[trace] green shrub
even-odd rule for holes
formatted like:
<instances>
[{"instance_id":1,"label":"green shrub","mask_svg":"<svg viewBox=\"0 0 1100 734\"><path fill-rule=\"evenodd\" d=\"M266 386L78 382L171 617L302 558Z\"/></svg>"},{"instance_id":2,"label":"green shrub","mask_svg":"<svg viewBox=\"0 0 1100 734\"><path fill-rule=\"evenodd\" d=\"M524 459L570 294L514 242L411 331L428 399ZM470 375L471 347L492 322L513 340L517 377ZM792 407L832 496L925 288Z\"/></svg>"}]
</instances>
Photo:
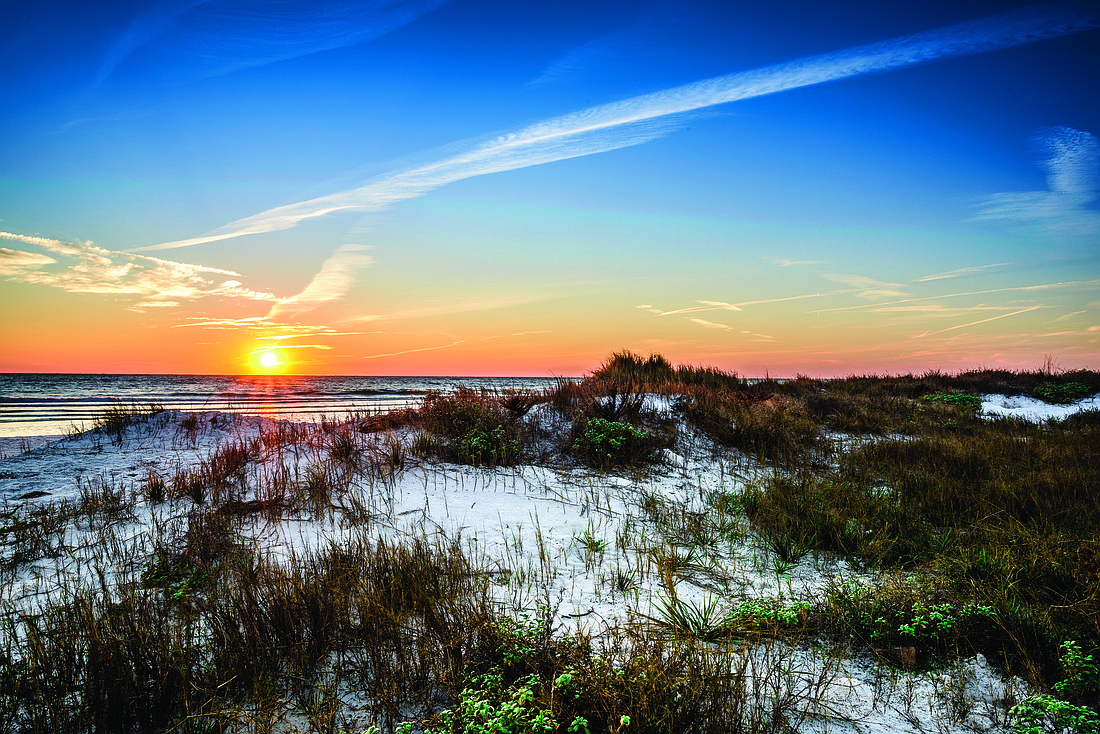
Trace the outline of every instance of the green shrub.
<instances>
[{"instance_id":1,"label":"green shrub","mask_svg":"<svg viewBox=\"0 0 1100 734\"><path fill-rule=\"evenodd\" d=\"M741 601L728 615L726 624L739 629L748 629L766 631L780 631L800 628L805 622L811 608L810 602L797 602L785 603L780 599L764 598Z\"/></svg>"},{"instance_id":2,"label":"green shrub","mask_svg":"<svg viewBox=\"0 0 1100 734\"><path fill-rule=\"evenodd\" d=\"M1017 734L1095 734L1100 731L1100 716L1090 709L1072 704L1048 694L1030 697L1010 710L1010 714L1014 719L1011 730Z\"/></svg>"},{"instance_id":3,"label":"green shrub","mask_svg":"<svg viewBox=\"0 0 1100 734\"><path fill-rule=\"evenodd\" d=\"M870 587L851 581L840 584L831 589L828 596L827 609L833 617L832 626L877 649L895 650L900 647L913 647L921 665L936 658L966 650L979 651L981 641L997 637L993 633L1001 624L996 610L992 605L963 602L909 579L902 583L879 587Z\"/></svg>"},{"instance_id":4,"label":"green shrub","mask_svg":"<svg viewBox=\"0 0 1100 734\"><path fill-rule=\"evenodd\" d=\"M523 404L528 408L533 404L523 398L518 405L507 396L503 399L485 391L477 392L461 387L454 395L429 393L419 411L421 426L440 440L423 440L416 444L422 453L435 453L443 459L471 465L502 466L512 465L521 458L524 437L523 426L518 420Z\"/></svg>"},{"instance_id":5,"label":"green shrub","mask_svg":"<svg viewBox=\"0 0 1100 734\"><path fill-rule=\"evenodd\" d=\"M1071 699L1097 702L1097 690L1100 685L1100 673L1091 655L1084 655L1079 644L1073 640L1067 640L1061 644L1062 654L1060 659L1067 678L1052 686L1059 697L1048 694L1032 696L1014 707L1009 714L1014 717L1012 731L1018 734L1037 734L1071 732L1075 734L1100 734L1100 714L1086 706L1072 703Z\"/></svg>"},{"instance_id":6,"label":"green shrub","mask_svg":"<svg viewBox=\"0 0 1100 734\"><path fill-rule=\"evenodd\" d=\"M656 442L650 434L626 423L599 418L586 418L582 416L574 422L573 431L572 451L587 465L600 468L638 466L657 461Z\"/></svg>"},{"instance_id":7,"label":"green shrub","mask_svg":"<svg viewBox=\"0 0 1100 734\"><path fill-rule=\"evenodd\" d=\"M504 425L498 425L491 430L474 429L460 437L455 444L458 458L461 463L473 465L506 466L515 463L520 453L518 440L509 435Z\"/></svg>"},{"instance_id":8,"label":"green shrub","mask_svg":"<svg viewBox=\"0 0 1100 734\"><path fill-rule=\"evenodd\" d=\"M471 677L461 692L458 706L453 710L444 710L437 715L441 725L426 730L426 734L464 734L468 732L551 732L556 730L558 725L551 710L541 708L537 705L536 692L539 682L537 674L528 675L509 685L503 683L503 671L498 667L487 673Z\"/></svg>"},{"instance_id":9,"label":"green shrub","mask_svg":"<svg viewBox=\"0 0 1100 734\"><path fill-rule=\"evenodd\" d=\"M1086 385L1075 382L1070 382L1061 384L1049 382L1043 382L1032 391L1033 396L1046 402L1054 404L1071 404L1089 394L1089 389Z\"/></svg>"}]
</instances>

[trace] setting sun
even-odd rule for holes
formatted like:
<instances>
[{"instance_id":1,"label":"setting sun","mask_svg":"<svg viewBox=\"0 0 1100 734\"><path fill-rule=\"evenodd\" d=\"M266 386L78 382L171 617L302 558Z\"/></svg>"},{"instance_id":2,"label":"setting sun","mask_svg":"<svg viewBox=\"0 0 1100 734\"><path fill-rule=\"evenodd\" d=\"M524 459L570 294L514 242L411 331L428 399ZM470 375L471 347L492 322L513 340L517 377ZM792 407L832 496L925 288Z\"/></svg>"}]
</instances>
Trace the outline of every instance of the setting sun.
<instances>
[{"instance_id":1,"label":"setting sun","mask_svg":"<svg viewBox=\"0 0 1100 734\"><path fill-rule=\"evenodd\" d=\"M266 369L272 369L280 366L281 361L277 353L273 351L265 351L259 355L259 362L262 367Z\"/></svg>"}]
</instances>

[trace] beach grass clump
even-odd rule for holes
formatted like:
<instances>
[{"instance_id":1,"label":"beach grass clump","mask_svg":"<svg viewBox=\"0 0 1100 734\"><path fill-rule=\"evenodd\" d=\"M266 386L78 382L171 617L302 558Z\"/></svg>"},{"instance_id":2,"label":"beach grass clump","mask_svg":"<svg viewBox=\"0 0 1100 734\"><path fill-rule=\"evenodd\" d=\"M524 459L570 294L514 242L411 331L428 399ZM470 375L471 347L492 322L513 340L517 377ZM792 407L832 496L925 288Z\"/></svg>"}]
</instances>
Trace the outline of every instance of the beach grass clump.
<instances>
[{"instance_id":1,"label":"beach grass clump","mask_svg":"<svg viewBox=\"0 0 1100 734\"><path fill-rule=\"evenodd\" d=\"M0 571L16 572L25 566L45 558L56 558L64 552L64 543L69 525L77 514L75 503L63 502L53 506L40 506L25 504L0 510Z\"/></svg>"},{"instance_id":2,"label":"beach grass clump","mask_svg":"<svg viewBox=\"0 0 1100 734\"><path fill-rule=\"evenodd\" d=\"M143 406L135 402L128 404L119 402L105 409L93 422L92 429L109 435L115 444L120 444L126 432L130 427L144 422L154 416L164 412L165 408L161 404L151 403Z\"/></svg>"},{"instance_id":3,"label":"beach grass clump","mask_svg":"<svg viewBox=\"0 0 1100 734\"><path fill-rule=\"evenodd\" d=\"M204 510L162 537L159 547L133 578L67 585L52 592L50 602L32 615L4 607L0 645L5 661L0 697L0 719L6 731L199 731L242 730L244 710L265 711L269 722L285 717L288 704L311 716L319 714L318 690L336 677L370 696L377 720L392 720L411 703L424 710L453 692L449 685L462 669L461 661L491 617L478 578L455 546L432 546L417 540L401 543L358 541L292 558L288 564L275 564L232 540L235 533L216 512Z\"/></svg>"},{"instance_id":4,"label":"beach grass clump","mask_svg":"<svg viewBox=\"0 0 1100 734\"><path fill-rule=\"evenodd\" d=\"M851 482L822 479L811 474L796 476L774 476L747 488L738 499L745 514L764 540L767 547L783 565L796 563L810 551L831 551L863 566L866 562L879 563L888 550L882 544L883 537L895 537L889 526L888 504L879 493L865 491Z\"/></svg>"},{"instance_id":5,"label":"beach grass clump","mask_svg":"<svg viewBox=\"0 0 1100 734\"><path fill-rule=\"evenodd\" d=\"M546 401L546 396L536 392L509 389L496 398L497 403L504 409L511 420L515 421L524 417L537 405Z\"/></svg>"},{"instance_id":6,"label":"beach grass clump","mask_svg":"<svg viewBox=\"0 0 1100 734\"><path fill-rule=\"evenodd\" d=\"M613 354L602 363L587 379L588 381L634 385L641 392L667 393L669 387L678 385L677 371L663 355L653 354L645 359L632 352L624 350Z\"/></svg>"},{"instance_id":7,"label":"beach grass clump","mask_svg":"<svg viewBox=\"0 0 1100 734\"><path fill-rule=\"evenodd\" d=\"M720 600L718 596L711 595L697 601L671 596L667 598L658 597L653 604L658 616L646 616L654 633L675 640L711 643L730 640L734 632L726 615L720 611Z\"/></svg>"},{"instance_id":8,"label":"beach grass clump","mask_svg":"<svg viewBox=\"0 0 1100 734\"><path fill-rule=\"evenodd\" d=\"M478 391L460 387L455 393L446 395L430 391L419 411L419 425L429 435L417 444L421 453L434 454L447 461L478 466L511 466L522 457L526 436L525 427L517 415L527 398L510 401L508 396L503 400L486 390Z\"/></svg>"},{"instance_id":9,"label":"beach grass clump","mask_svg":"<svg viewBox=\"0 0 1100 734\"><path fill-rule=\"evenodd\" d=\"M361 467L364 451L357 438L357 433L344 427L329 434L329 444L328 448L330 460L348 472L357 472Z\"/></svg>"},{"instance_id":10,"label":"beach grass clump","mask_svg":"<svg viewBox=\"0 0 1100 734\"><path fill-rule=\"evenodd\" d=\"M811 418L801 402L782 395L770 394L765 397L746 392L730 393L699 389L686 394L680 404L688 420L699 429L724 446L737 449L764 461L782 464L807 460L818 445L819 424Z\"/></svg>"},{"instance_id":11,"label":"beach grass clump","mask_svg":"<svg viewBox=\"0 0 1100 734\"><path fill-rule=\"evenodd\" d=\"M912 408L909 400L895 396L875 396L864 394L844 392L839 386L830 385L830 389L814 391L804 396L803 403L808 414L824 427L836 431L854 435L882 434L900 430L912 421Z\"/></svg>"},{"instance_id":12,"label":"beach grass clump","mask_svg":"<svg viewBox=\"0 0 1100 734\"><path fill-rule=\"evenodd\" d=\"M203 505L209 500L216 504L234 500L244 492L249 482L249 468L259 457L264 441L258 437L252 440L236 439L228 441L199 462L197 467L191 468L180 466L175 472L170 484L158 476L147 486L147 490L158 496L164 484L164 495L174 499L186 497L196 505Z\"/></svg>"},{"instance_id":13,"label":"beach grass clump","mask_svg":"<svg viewBox=\"0 0 1100 734\"><path fill-rule=\"evenodd\" d=\"M674 367L663 355L653 354L645 358L628 350L623 350L613 354L586 378L585 382L612 383L632 386L636 391L663 394L676 394L692 387L726 391L743 390L748 384L735 373L708 366L679 365Z\"/></svg>"}]
</instances>

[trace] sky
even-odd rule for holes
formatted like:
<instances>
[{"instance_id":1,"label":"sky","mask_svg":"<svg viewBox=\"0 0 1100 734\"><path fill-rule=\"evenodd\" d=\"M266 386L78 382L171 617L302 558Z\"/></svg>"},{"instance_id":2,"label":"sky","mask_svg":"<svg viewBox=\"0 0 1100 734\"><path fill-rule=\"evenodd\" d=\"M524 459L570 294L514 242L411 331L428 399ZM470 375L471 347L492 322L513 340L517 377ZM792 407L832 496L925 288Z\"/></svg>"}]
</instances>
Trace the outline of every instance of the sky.
<instances>
[{"instance_id":1,"label":"sky","mask_svg":"<svg viewBox=\"0 0 1100 734\"><path fill-rule=\"evenodd\" d=\"M726 1L232 0L80 3L45 0L9 8L0 29L0 351L0 372L579 376L622 349L759 376L830 376L1042 366L1100 369L1100 11L1099 3Z\"/></svg>"}]
</instances>

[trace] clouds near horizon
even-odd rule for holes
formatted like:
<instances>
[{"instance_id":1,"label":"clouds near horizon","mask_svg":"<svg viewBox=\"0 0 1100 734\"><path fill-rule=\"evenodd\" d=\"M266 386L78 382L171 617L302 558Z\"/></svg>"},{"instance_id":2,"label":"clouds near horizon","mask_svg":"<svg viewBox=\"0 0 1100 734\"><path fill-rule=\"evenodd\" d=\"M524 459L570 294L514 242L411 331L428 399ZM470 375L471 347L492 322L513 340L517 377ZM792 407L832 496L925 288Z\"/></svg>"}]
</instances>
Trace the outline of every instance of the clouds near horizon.
<instances>
[{"instance_id":1,"label":"clouds near horizon","mask_svg":"<svg viewBox=\"0 0 1100 734\"><path fill-rule=\"evenodd\" d=\"M7 280L49 286L73 293L99 294L131 297L138 300L130 306L137 309L176 306L181 301L213 296L261 301L274 300L274 294L249 290L238 279L241 275L233 271L108 250L87 242L64 242L47 238L0 232L0 238L40 247L52 254L46 254L0 247L0 276Z\"/></svg>"}]
</instances>

